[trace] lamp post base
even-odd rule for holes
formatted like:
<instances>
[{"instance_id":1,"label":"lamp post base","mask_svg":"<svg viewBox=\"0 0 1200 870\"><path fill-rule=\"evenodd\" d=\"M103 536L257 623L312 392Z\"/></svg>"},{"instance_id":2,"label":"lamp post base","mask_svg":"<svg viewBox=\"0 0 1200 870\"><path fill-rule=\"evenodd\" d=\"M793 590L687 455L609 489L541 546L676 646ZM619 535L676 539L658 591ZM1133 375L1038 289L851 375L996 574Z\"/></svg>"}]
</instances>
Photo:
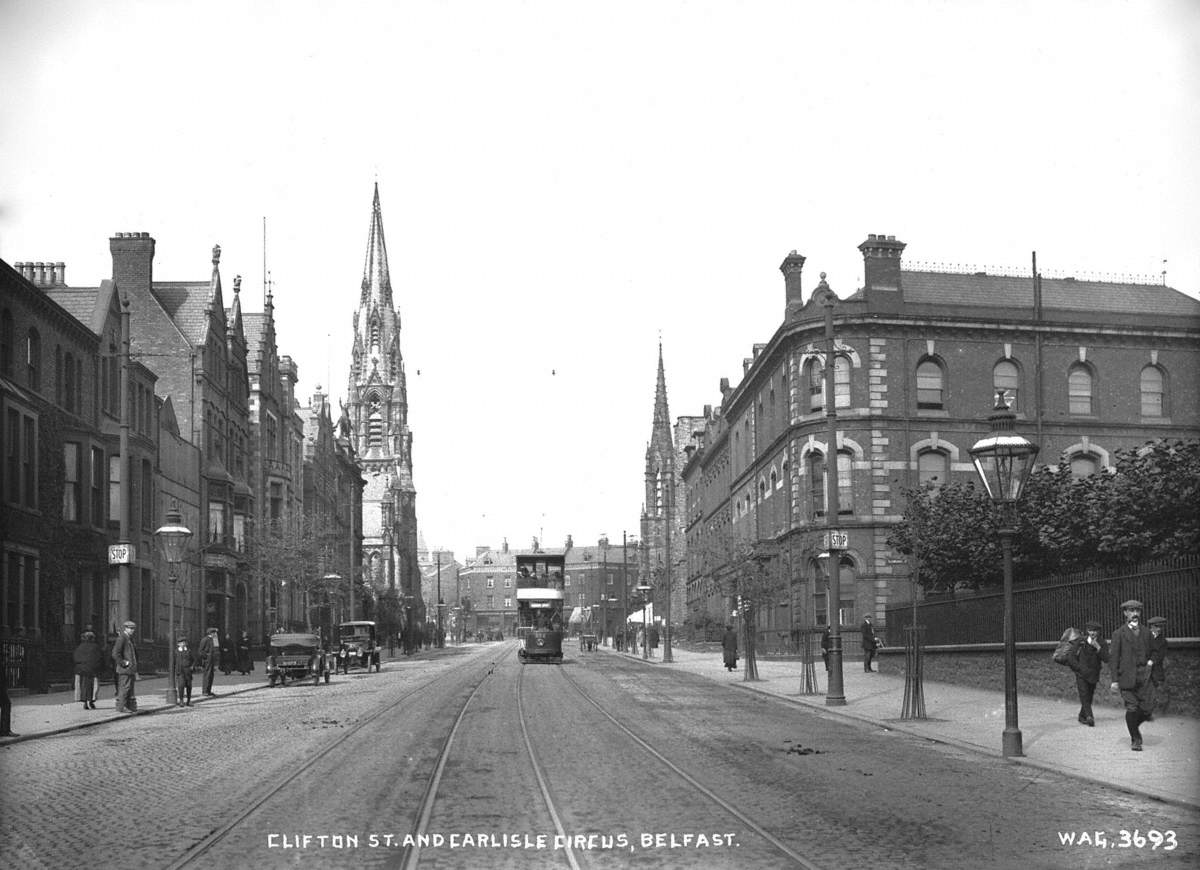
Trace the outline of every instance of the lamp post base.
<instances>
[{"instance_id":1,"label":"lamp post base","mask_svg":"<svg viewBox=\"0 0 1200 870\"><path fill-rule=\"evenodd\" d=\"M1003 733L1002 738L1002 747L1003 757L1007 758L1014 757L1023 757L1022 742L1022 734L1020 730L1016 728L1006 728Z\"/></svg>"},{"instance_id":2,"label":"lamp post base","mask_svg":"<svg viewBox=\"0 0 1200 870\"><path fill-rule=\"evenodd\" d=\"M177 690L172 686L166 691L166 702L168 706L176 706L178 702Z\"/></svg>"}]
</instances>

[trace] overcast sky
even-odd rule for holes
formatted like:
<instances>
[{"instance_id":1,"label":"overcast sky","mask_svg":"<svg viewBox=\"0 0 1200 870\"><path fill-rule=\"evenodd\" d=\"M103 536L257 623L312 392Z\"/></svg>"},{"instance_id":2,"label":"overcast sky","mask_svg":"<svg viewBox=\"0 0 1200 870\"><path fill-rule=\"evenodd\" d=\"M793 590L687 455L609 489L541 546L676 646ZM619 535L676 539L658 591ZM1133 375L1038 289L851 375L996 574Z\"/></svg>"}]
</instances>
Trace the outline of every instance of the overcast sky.
<instances>
[{"instance_id":1,"label":"overcast sky","mask_svg":"<svg viewBox=\"0 0 1200 870\"><path fill-rule=\"evenodd\" d=\"M806 294L823 271L842 297L862 286L861 242L872 232L906 241L905 261L1028 269L1033 250L1046 274L1136 274L1177 288L1200 296L1200 4L1186 0L1038 2L503 2L34 2L2 0L0 9L0 259L65 261L69 285L92 286L112 273L107 241L115 232L148 231L157 241L155 278L204 281L217 242L228 305L235 274L243 275L243 310L262 310L263 218L267 219L266 259L274 281L280 350L298 362L302 397L321 385L344 399L374 182L378 181L408 381L420 529L427 543L468 555L476 544L527 546L534 535L549 545L637 535L660 335L672 417L719 404L718 380L740 381L742 359L777 329L785 306L780 263L792 248L806 256Z\"/></svg>"}]
</instances>

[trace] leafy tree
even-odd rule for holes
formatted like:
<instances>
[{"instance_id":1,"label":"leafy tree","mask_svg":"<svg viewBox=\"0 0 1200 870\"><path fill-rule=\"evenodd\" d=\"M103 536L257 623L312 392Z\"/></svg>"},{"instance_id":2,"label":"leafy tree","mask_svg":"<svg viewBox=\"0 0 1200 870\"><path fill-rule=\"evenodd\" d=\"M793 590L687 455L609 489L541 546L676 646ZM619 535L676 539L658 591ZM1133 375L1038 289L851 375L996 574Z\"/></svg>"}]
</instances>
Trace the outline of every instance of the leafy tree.
<instances>
[{"instance_id":1,"label":"leafy tree","mask_svg":"<svg viewBox=\"0 0 1200 870\"><path fill-rule=\"evenodd\" d=\"M1014 511L1014 573L1020 577L1037 577L1080 570L1103 564L1128 563L1200 553L1200 517L1195 506L1200 500L1200 441L1159 440L1135 449L1114 451L1113 468L1080 478L1072 475L1067 462L1037 468L1031 475L1020 505ZM1002 582L1002 564L998 535L1000 512L973 482L908 490L905 517L893 529L887 543L899 552L919 555L922 587L928 591L958 587L979 588Z\"/></svg>"}]
</instances>

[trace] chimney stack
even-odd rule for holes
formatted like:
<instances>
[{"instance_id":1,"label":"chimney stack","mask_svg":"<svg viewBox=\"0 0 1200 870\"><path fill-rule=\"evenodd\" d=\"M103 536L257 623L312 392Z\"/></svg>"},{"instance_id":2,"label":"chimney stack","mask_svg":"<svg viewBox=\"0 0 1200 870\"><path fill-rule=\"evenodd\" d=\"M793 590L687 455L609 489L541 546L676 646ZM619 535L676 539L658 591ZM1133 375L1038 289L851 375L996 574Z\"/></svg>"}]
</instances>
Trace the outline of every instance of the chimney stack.
<instances>
[{"instance_id":1,"label":"chimney stack","mask_svg":"<svg viewBox=\"0 0 1200 870\"><path fill-rule=\"evenodd\" d=\"M802 269L806 258L793 249L780 265L780 271L784 274L785 286L785 318L789 318L802 307Z\"/></svg>"},{"instance_id":2,"label":"chimney stack","mask_svg":"<svg viewBox=\"0 0 1200 870\"><path fill-rule=\"evenodd\" d=\"M149 293L153 283L152 267L156 241L146 232L118 233L110 239L110 251L113 262L113 278L120 293L127 295L132 292Z\"/></svg>"},{"instance_id":3,"label":"chimney stack","mask_svg":"<svg viewBox=\"0 0 1200 870\"><path fill-rule=\"evenodd\" d=\"M894 236L886 236L879 234L869 234L868 239L858 247L864 258L864 284L866 290L901 291L901 257L906 244L896 240Z\"/></svg>"}]
</instances>

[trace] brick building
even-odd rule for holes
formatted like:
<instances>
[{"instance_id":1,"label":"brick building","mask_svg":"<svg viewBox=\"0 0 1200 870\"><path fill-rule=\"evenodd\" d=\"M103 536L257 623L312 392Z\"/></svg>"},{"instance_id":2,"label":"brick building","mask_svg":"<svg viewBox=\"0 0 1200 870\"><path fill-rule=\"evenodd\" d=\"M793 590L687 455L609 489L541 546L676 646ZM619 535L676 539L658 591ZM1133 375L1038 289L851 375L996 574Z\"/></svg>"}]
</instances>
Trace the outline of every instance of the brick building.
<instances>
[{"instance_id":1,"label":"brick building","mask_svg":"<svg viewBox=\"0 0 1200 870\"><path fill-rule=\"evenodd\" d=\"M779 580L779 601L759 614L759 631L765 639L786 638L791 628L825 624L828 617L821 536L826 524L824 477L828 453L837 455L839 527L849 533L849 547L841 558L841 621L853 627L867 613L881 621L888 601L908 595L908 582L892 586L898 575L885 539L904 511L902 489L924 482L976 477L967 451L984 433L997 389L1005 389L1017 415L1017 430L1040 446L1044 464L1065 457L1076 474L1109 466L1112 452L1161 437L1200 437L1200 302L1163 285L904 269L904 242L873 234L859 247L865 262L864 287L838 301L833 311L836 345L834 398L839 442L830 449L824 405L824 314L816 290L805 299L801 281L805 257L793 252L782 262L785 290L783 319L768 342L755 345L736 388L722 379L720 405L705 409L703 432L690 446L685 466L688 612L727 612L730 605L713 580L718 567L701 557L718 540L741 540L758 549Z\"/></svg>"}]
</instances>

